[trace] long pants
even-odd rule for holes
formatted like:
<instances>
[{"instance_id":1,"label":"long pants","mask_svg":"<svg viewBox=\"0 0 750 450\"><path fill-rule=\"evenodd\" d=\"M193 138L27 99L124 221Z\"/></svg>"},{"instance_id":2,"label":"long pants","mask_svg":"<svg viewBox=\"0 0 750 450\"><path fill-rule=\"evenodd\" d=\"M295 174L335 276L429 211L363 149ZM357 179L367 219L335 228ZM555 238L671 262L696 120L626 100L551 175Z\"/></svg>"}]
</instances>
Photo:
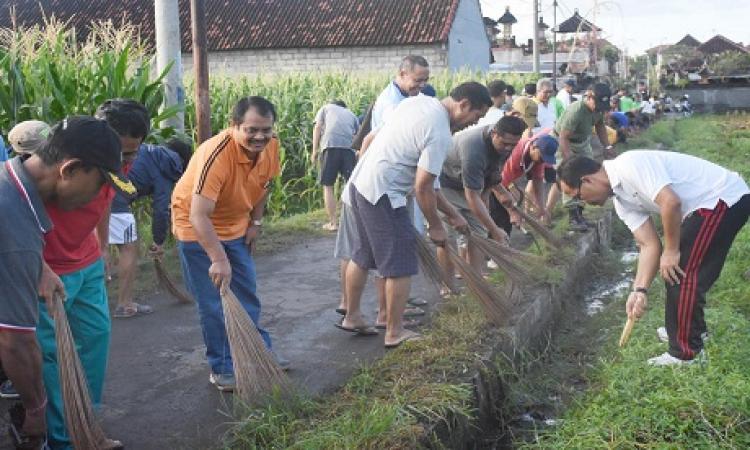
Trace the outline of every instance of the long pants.
<instances>
[{"instance_id":1,"label":"long pants","mask_svg":"<svg viewBox=\"0 0 750 450\"><path fill-rule=\"evenodd\" d=\"M208 273L211 262L205 251L197 241L178 241L178 247L184 280L188 289L196 300L206 349L206 355L212 372L216 374L234 374L232 359L225 326L223 310L219 291L212 282ZM270 335L258 325L261 309L260 301L256 294L256 272L253 258L244 242L244 237L235 240L221 241L232 269L230 288L240 301L259 331L267 347L271 349Z\"/></svg>"},{"instance_id":2,"label":"long pants","mask_svg":"<svg viewBox=\"0 0 750 450\"><path fill-rule=\"evenodd\" d=\"M681 225L680 246L680 266L686 274L679 285L671 286L667 283L665 314L665 323L669 338L669 352L672 356L685 360L693 359L703 348L702 334L708 330L703 316L707 292L719 277L729 250L737 234L747 221L750 213L750 194L746 194L730 208L721 200L713 210L703 209L697 210L685 219Z\"/></svg>"},{"instance_id":3,"label":"long pants","mask_svg":"<svg viewBox=\"0 0 750 450\"><path fill-rule=\"evenodd\" d=\"M64 306L90 391L91 398L96 407L100 403L106 370L111 332L111 325L105 281L105 267L102 259L78 271L60 277L64 285L67 299ZM37 328L37 336L43 356L43 376L48 402L46 412L49 446L54 449L73 449L66 429L61 387L58 371L54 323L43 302L40 302L39 321Z\"/></svg>"}]
</instances>

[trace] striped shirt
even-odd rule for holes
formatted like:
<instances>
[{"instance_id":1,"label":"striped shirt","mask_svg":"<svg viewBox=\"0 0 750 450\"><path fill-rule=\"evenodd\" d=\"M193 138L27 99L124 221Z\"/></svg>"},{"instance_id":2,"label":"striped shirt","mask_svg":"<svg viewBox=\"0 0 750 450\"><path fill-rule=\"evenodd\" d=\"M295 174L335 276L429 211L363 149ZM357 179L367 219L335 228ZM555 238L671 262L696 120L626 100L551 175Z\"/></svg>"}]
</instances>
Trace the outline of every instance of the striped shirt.
<instances>
[{"instance_id":1,"label":"striped shirt","mask_svg":"<svg viewBox=\"0 0 750 450\"><path fill-rule=\"evenodd\" d=\"M262 200L272 179L280 173L279 141L273 138L255 161L250 159L247 151L241 148L232 138L231 130L227 129L198 146L185 172L176 185L172 197L173 232L177 239L184 241L198 241L189 219L191 203L193 194L197 194L216 202L215 208L210 218L219 239L225 241L239 238L244 236L249 225L250 213L258 202Z\"/></svg>"}]
</instances>

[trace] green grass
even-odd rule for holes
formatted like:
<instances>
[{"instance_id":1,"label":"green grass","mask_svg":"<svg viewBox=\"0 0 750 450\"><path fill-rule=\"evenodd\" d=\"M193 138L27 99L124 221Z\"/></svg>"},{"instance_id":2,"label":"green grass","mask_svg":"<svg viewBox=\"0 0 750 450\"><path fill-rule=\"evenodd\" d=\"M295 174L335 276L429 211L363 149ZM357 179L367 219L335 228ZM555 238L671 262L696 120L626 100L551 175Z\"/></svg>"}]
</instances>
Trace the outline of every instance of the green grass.
<instances>
[{"instance_id":1,"label":"green grass","mask_svg":"<svg viewBox=\"0 0 750 450\"><path fill-rule=\"evenodd\" d=\"M624 319L624 298L609 306L595 322L603 328L597 333L605 336L604 343L588 351L592 364L587 377L589 391L575 396L558 427L537 434L533 442L516 442L522 448L557 449L679 449L750 448L750 346L750 283L741 276L750 266L750 230L746 227L738 236L728 258L721 277L708 295L706 318L712 336L706 347L708 364L679 368L650 368L644 361L665 351L665 346L656 339L655 329L663 325L664 289L658 281L650 290L650 312L636 326L628 346L621 350L616 345ZM750 141L746 136L750 121L743 116L720 117L710 116L674 121L663 121L653 126L647 133L631 140L630 148L656 148L658 144L668 149L675 149L711 160L741 173L746 180L750 178Z\"/></svg>"}]
</instances>

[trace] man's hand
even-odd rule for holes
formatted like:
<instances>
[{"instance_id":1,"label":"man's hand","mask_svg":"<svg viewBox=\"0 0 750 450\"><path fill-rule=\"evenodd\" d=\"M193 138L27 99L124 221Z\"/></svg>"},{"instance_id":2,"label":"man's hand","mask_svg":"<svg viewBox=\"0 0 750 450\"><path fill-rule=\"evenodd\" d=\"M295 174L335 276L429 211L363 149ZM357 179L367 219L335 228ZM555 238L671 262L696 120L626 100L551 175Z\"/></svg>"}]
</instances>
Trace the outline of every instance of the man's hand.
<instances>
[{"instance_id":1,"label":"man's hand","mask_svg":"<svg viewBox=\"0 0 750 450\"><path fill-rule=\"evenodd\" d=\"M496 241L502 245L507 246L509 245L509 237L507 233L502 228L496 227L492 230L490 232L492 239Z\"/></svg>"},{"instance_id":2,"label":"man's hand","mask_svg":"<svg viewBox=\"0 0 750 450\"><path fill-rule=\"evenodd\" d=\"M436 246L441 247L445 247L447 240L447 234L443 226L440 225L436 227L432 227L428 228L428 234L430 238Z\"/></svg>"},{"instance_id":3,"label":"man's hand","mask_svg":"<svg viewBox=\"0 0 750 450\"><path fill-rule=\"evenodd\" d=\"M229 287L231 280L231 267L228 259L224 259L222 260L214 261L209 268L209 276L216 287L221 291Z\"/></svg>"},{"instance_id":4,"label":"man's hand","mask_svg":"<svg viewBox=\"0 0 750 450\"><path fill-rule=\"evenodd\" d=\"M680 283L680 277L685 277L685 272L679 267L680 255L680 251L672 251L664 250L660 259L660 266L659 270L662 277L666 282L673 286Z\"/></svg>"},{"instance_id":5,"label":"man's hand","mask_svg":"<svg viewBox=\"0 0 750 450\"><path fill-rule=\"evenodd\" d=\"M448 223L457 231L462 234L468 234L470 230L468 223L462 214L459 213L453 216L448 217Z\"/></svg>"},{"instance_id":6,"label":"man's hand","mask_svg":"<svg viewBox=\"0 0 750 450\"><path fill-rule=\"evenodd\" d=\"M311 165L316 166L318 161L318 155L317 151L313 150L311 153L310 159Z\"/></svg>"},{"instance_id":7,"label":"man's hand","mask_svg":"<svg viewBox=\"0 0 750 450\"><path fill-rule=\"evenodd\" d=\"M164 254L163 246L155 243L151 243L153 244L149 247L149 249L148 253L150 258L156 259L161 261L162 258Z\"/></svg>"},{"instance_id":8,"label":"man's hand","mask_svg":"<svg viewBox=\"0 0 750 450\"><path fill-rule=\"evenodd\" d=\"M550 212L546 210L542 211L539 218L541 222L543 225L547 226L551 225L552 221Z\"/></svg>"},{"instance_id":9,"label":"man's hand","mask_svg":"<svg viewBox=\"0 0 750 450\"><path fill-rule=\"evenodd\" d=\"M522 218L520 214L513 208L512 207L508 209L508 211L509 215L511 224L517 226L515 227L520 227L522 224Z\"/></svg>"},{"instance_id":10,"label":"man's hand","mask_svg":"<svg viewBox=\"0 0 750 450\"><path fill-rule=\"evenodd\" d=\"M42 272L38 286L38 295L44 299L48 309L51 312L54 307L54 296L58 295L65 299L65 288L63 283L59 276L53 272L51 268L44 262Z\"/></svg>"},{"instance_id":11,"label":"man's hand","mask_svg":"<svg viewBox=\"0 0 750 450\"><path fill-rule=\"evenodd\" d=\"M261 227L256 225L252 224L248 228L246 232L245 239L245 244L252 253L254 247L254 243L261 233Z\"/></svg>"},{"instance_id":12,"label":"man's hand","mask_svg":"<svg viewBox=\"0 0 750 450\"><path fill-rule=\"evenodd\" d=\"M647 294L640 292L631 292L626 303L626 311L628 318L633 318L637 319L641 318L646 311L648 305L647 298Z\"/></svg>"}]
</instances>

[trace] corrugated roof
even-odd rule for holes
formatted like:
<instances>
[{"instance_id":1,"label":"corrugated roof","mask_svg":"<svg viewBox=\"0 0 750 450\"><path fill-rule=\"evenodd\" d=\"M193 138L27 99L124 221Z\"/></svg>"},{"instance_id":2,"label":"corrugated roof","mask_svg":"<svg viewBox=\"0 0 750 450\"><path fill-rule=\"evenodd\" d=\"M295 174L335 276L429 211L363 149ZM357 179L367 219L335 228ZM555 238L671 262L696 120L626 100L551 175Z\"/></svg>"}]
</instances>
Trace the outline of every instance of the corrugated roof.
<instances>
[{"instance_id":1,"label":"corrugated roof","mask_svg":"<svg viewBox=\"0 0 750 450\"><path fill-rule=\"evenodd\" d=\"M577 8L574 12L574 15L564 21L558 25L557 30L558 33L575 33L580 31L583 32L588 32L596 30L601 32L601 29L590 22L586 20L579 14Z\"/></svg>"},{"instance_id":2,"label":"corrugated roof","mask_svg":"<svg viewBox=\"0 0 750 450\"><path fill-rule=\"evenodd\" d=\"M206 0L206 25L209 50L226 50L276 48L354 46L382 46L446 42L460 0ZM43 24L44 18L52 15L62 20L69 20L83 38L91 23L110 19L115 23L130 23L139 27L143 37L154 42L154 0L5 0L0 8L0 27L11 27L10 9L14 6L18 25ZM182 49L189 52L191 46L189 0L179 0Z\"/></svg>"},{"instance_id":3,"label":"corrugated roof","mask_svg":"<svg viewBox=\"0 0 750 450\"><path fill-rule=\"evenodd\" d=\"M742 46L718 34L696 48L704 54L712 54L721 53L727 51L733 51L745 53L749 51Z\"/></svg>"}]
</instances>

